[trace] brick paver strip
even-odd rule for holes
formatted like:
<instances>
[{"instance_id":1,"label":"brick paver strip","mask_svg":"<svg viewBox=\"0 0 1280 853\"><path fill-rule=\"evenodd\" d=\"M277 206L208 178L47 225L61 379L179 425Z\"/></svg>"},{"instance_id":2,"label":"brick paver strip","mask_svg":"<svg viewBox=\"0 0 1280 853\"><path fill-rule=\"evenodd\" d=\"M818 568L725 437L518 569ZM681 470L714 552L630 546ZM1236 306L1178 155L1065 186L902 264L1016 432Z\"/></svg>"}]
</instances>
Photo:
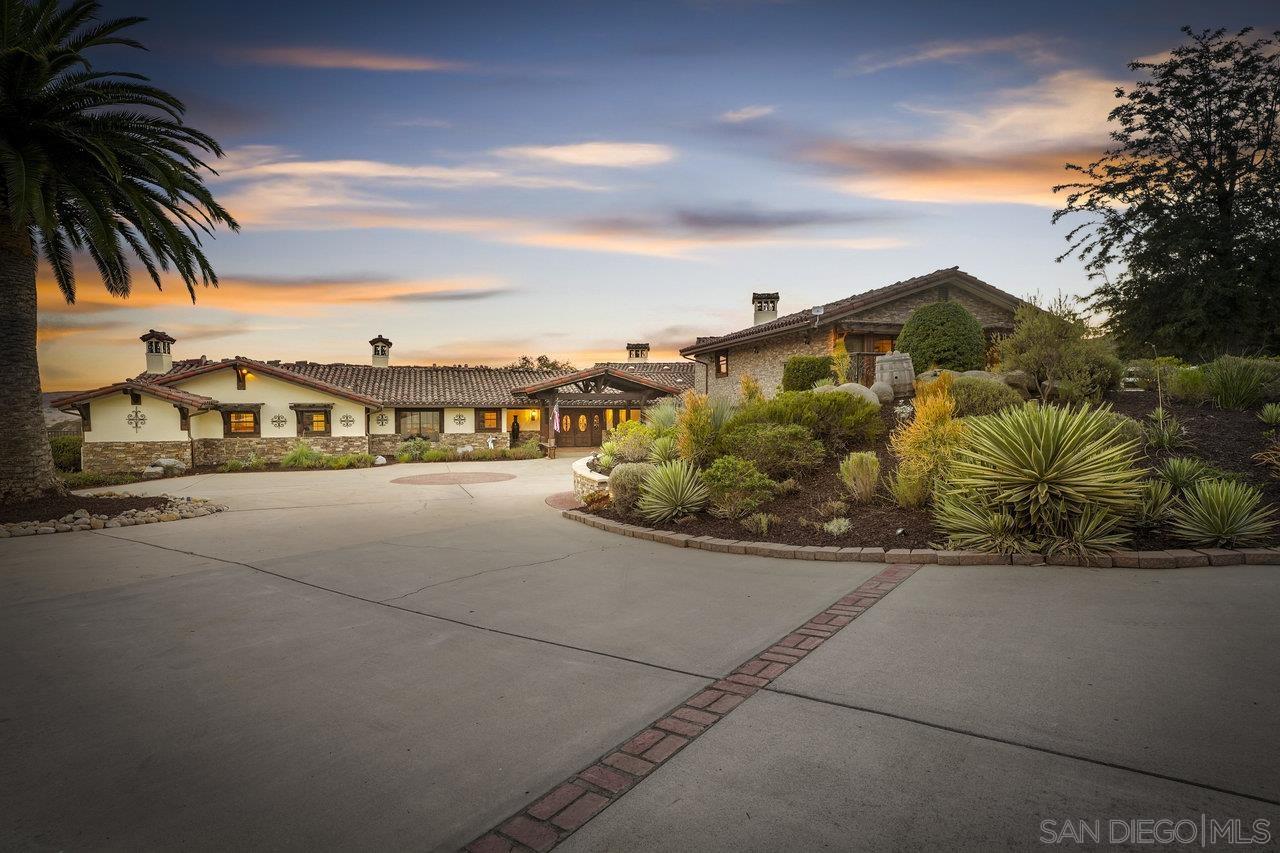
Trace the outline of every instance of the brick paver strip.
<instances>
[{"instance_id":1,"label":"brick paver strip","mask_svg":"<svg viewBox=\"0 0 1280 853\"><path fill-rule=\"evenodd\" d=\"M920 564L893 564L750 659L731 670L723 679L703 688L599 758L466 846L469 853L504 853L511 850L550 850L648 776L700 735L851 622L915 572Z\"/></svg>"}]
</instances>

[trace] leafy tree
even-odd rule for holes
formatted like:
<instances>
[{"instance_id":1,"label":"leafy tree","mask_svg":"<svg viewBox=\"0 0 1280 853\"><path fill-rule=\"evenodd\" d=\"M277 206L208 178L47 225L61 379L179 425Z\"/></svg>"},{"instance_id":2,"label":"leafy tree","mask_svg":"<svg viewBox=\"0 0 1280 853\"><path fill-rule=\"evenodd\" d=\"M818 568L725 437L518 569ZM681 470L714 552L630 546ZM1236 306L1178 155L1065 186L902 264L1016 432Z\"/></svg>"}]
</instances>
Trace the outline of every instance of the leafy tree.
<instances>
[{"instance_id":1,"label":"leafy tree","mask_svg":"<svg viewBox=\"0 0 1280 853\"><path fill-rule=\"evenodd\" d=\"M571 371L577 369L568 360L556 360L547 355L543 354L535 358L524 355L504 366L510 369L534 369L557 370L567 370Z\"/></svg>"},{"instance_id":2,"label":"leafy tree","mask_svg":"<svg viewBox=\"0 0 1280 853\"><path fill-rule=\"evenodd\" d=\"M976 370L984 368L986 345L983 330L977 318L956 301L942 301L924 305L914 310L905 322L896 342L896 349L910 354L916 373L936 367L959 371Z\"/></svg>"},{"instance_id":3,"label":"leafy tree","mask_svg":"<svg viewBox=\"0 0 1280 853\"><path fill-rule=\"evenodd\" d=\"M133 17L98 22L99 3L77 0L61 9L55 0L0 0L0 305L0 422L0 503L60 491L43 423L36 346L36 254L42 255L67 302L75 302L74 251L89 255L109 293L125 298L131 290L130 256L136 258L159 288L161 271L176 270L194 300L196 284L216 285L217 276L202 252L201 239L218 224L239 228L203 185L204 155L222 155L214 139L183 123L184 104L137 74L93 70L85 54L92 49L112 45L141 48L139 42L119 34L144 19Z\"/></svg>"},{"instance_id":4,"label":"leafy tree","mask_svg":"<svg viewBox=\"0 0 1280 853\"><path fill-rule=\"evenodd\" d=\"M1126 353L1146 356L1152 343L1162 352L1199 360L1220 352L1280 348L1280 66L1276 37L1247 41L1248 28L1231 38L1222 30L1196 32L1184 27L1188 40L1159 62L1131 62L1129 68L1147 75L1130 89L1117 88L1118 105L1109 113L1114 144L1096 163L1066 166L1080 179L1054 188L1067 193L1065 206L1054 213L1053 222L1075 213L1088 218L1068 233L1069 250L1057 259L1079 256L1091 278L1103 281L1091 295L1091 306L1107 314L1109 327Z\"/></svg>"}]
</instances>

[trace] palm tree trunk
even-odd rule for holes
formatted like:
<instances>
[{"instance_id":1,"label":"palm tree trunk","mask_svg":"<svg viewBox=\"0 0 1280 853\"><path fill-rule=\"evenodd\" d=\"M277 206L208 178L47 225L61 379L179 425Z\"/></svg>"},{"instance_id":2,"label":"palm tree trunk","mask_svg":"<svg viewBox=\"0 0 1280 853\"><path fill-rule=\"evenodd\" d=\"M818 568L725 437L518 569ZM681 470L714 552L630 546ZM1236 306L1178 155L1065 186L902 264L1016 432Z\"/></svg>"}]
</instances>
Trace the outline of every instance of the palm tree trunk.
<instances>
[{"instance_id":1,"label":"palm tree trunk","mask_svg":"<svg viewBox=\"0 0 1280 853\"><path fill-rule=\"evenodd\" d=\"M54 467L42 411L40 378L36 350L37 312L36 279L36 257L31 237L25 229L15 228L7 216L0 214L0 504L23 500L64 491Z\"/></svg>"}]
</instances>

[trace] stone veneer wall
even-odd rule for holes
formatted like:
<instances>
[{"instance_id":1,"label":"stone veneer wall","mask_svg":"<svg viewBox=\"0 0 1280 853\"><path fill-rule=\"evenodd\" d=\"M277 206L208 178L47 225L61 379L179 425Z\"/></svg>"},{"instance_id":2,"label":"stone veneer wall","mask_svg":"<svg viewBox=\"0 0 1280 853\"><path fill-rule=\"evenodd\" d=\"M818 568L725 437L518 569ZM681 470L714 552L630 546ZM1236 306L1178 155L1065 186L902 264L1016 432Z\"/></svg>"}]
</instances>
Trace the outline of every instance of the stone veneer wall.
<instances>
[{"instance_id":1,"label":"stone veneer wall","mask_svg":"<svg viewBox=\"0 0 1280 853\"><path fill-rule=\"evenodd\" d=\"M759 383L765 395L771 397L780 390L784 365L787 359L796 355L829 355L832 350L831 332L825 329L794 332L764 341L729 348L728 375L721 378L715 375L713 361L708 378L708 394L713 398L722 398L735 402L739 399L740 379L744 374L752 374Z\"/></svg>"},{"instance_id":2,"label":"stone veneer wall","mask_svg":"<svg viewBox=\"0 0 1280 853\"><path fill-rule=\"evenodd\" d=\"M231 437L212 439L197 439L193 440L195 464L199 466L213 466L220 465L231 459L246 460L251 453L270 463L277 463L299 442L298 438ZM315 436L304 439L317 452L335 455L370 452L367 436Z\"/></svg>"},{"instance_id":3,"label":"stone veneer wall","mask_svg":"<svg viewBox=\"0 0 1280 853\"><path fill-rule=\"evenodd\" d=\"M492 436L495 448L508 448L510 444L510 434L505 432L495 433L470 433L441 433L438 440L431 441L433 447L455 448L465 445L470 445L477 449L488 448L488 441ZM401 443L410 439L410 436L399 434L370 434L368 438L368 453L393 458Z\"/></svg>"},{"instance_id":4,"label":"stone veneer wall","mask_svg":"<svg viewBox=\"0 0 1280 853\"><path fill-rule=\"evenodd\" d=\"M82 447L82 469L87 472L106 473L139 472L158 458L175 458L190 466L192 462L192 447L190 441L152 441L148 442L85 442Z\"/></svg>"}]
</instances>

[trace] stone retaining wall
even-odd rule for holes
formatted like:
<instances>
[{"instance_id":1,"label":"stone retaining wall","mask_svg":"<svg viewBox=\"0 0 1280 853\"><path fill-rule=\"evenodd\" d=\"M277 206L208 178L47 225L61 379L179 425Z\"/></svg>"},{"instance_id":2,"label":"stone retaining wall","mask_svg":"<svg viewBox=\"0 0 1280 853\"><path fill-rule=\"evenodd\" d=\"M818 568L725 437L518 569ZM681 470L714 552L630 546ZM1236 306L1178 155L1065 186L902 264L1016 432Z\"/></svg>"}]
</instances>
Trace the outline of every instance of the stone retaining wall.
<instances>
[{"instance_id":1,"label":"stone retaining wall","mask_svg":"<svg viewBox=\"0 0 1280 853\"><path fill-rule=\"evenodd\" d=\"M583 457L573 463L572 469L573 477L573 490L576 497L581 501L585 501L588 495L595 492L608 492L608 477L590 469L587 464L591 457Z\"/></svg>"},{"instance_id":2,"label":"stone retaining wall","mask_svg":"<svg viewBox=\"0 0 1280 853\"><path fill-rule=\"evenodd\" d=\"M1174 549L1162 551L1115 551L1091 557L1086 561L1067 555L1045 558L1039 555L1006 555L969 551L868 547L802 546L780 543L732 540L681 533L628 524L577 510L564 510L563 517L609 532L671 545L724 553L744 554L788 559L859 562L886 562L900 564L1063 566L1076 566L1159 569L1238 565L1280 565L1280 548L1222 549L1218 548Z\"/></svg>"},{"instance_id":3,"label":"stone retaining wall","mask_svg":"<svg viewBox=\"0 0 1280 853\"><path fill-rule=\"evenodd\" d=\"M175 458L190 466L192 462L192 446L190 441L153 441L149 442L85 442L82 446L82 469L87 472L98 473L138 473L158 458Z\"/></svg>"},{"instance_id":4,"label":"stone retaining wall","mask_svg":"<svg viewBox=\"0 0 1280 853\"><path fill-rule=\"evenodd\" d=\"M298 444L299 438L232 437L234 438L199 439L193 440L195 464L199 466L218 466L232 459L246 460L251 453L270 463L277 463ZM308 445L318 452L334 455L370 452L367 436L314 436L305 439Z\"/></svg>"}]
</instances>

